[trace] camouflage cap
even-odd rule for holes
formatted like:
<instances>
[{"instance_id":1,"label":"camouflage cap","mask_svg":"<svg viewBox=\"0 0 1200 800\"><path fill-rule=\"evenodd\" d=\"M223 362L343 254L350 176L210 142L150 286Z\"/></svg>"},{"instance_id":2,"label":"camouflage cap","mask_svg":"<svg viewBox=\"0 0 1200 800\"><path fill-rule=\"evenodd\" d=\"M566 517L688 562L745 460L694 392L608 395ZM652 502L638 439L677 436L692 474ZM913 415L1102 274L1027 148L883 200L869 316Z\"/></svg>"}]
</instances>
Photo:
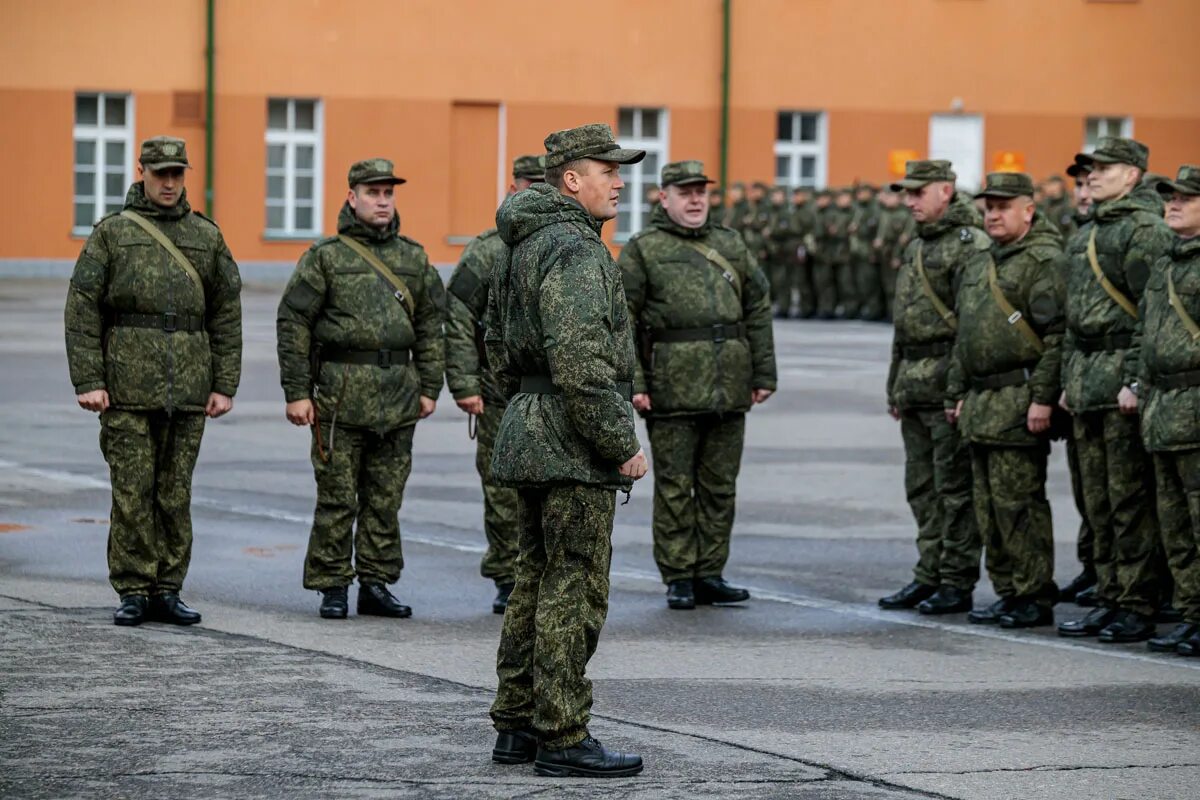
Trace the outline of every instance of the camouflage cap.
<instances>
[{"instance_id":1,"label":"camouflage cap","mask_svg":"<svg viewBox=\"0 0 1200 800\"><path fill-rule=\"evenodd\" d=\"M350 167L348 174L348 183L351 188L358 184L375 183L387 183L395 185L406 183L406 179L394 175L394 165L392 161L381 158L372 158L357 162Z\"/></svg>"},{"instance_id":2,"label":"camouflage cap","mask_svg":"<svg viewBox=\"0 0 1200 800\"><path fill-rule=\"evenodd\" d=\"M905 163L905 178L890 185L891 191L898 191L910 189L919 189L931 183L944 181L953 183L957 178L950 161L946 160L910 160Z\"/></svg>"},{"instance_id":3,"label":"camouflage cap","mask_svg":"<svg viewBox=\"0 0 1200 800\"><path fill-rule=\"evenodd\" d=\"M602 123L594 123L552 133L545 138L544 142L547 152L545 156L545 165L547 169L558 167L571 161L582 158L625 164L639 163L646 155L644 150L620 148L615 140L611 127Z\"/></svg>"},{"instance_id":4,"label":"camouflage cap","mask_svg":"<svg viewBox=\"0 0 1200 800\"><path fill-rule=\"evenodd\" d=\"M665 187L671 185L684 185L700 183L710 184L716 182L704 174L704 166L702 162L697 160L687 160L665 164L661 172L661 185Z\"/></svg>"},{"instance_id":5,"label":"camouflage cap","mask_svg":"<svg viewBox=\"0 0 1200 800\"><path fill-rule=\"evenodd\" d=\"M1176 193L1188 195L1200 195L1200 166L1194 165L1182 165L1179 169L1175 181L1163 180L1158 182L1155 187L1160 194L1169 195Z\"/></svg>"},{"instance_id":6,"label":"camouflage cap","mask_svg":"<svg viewBox=\"0 0 1200 800\"><path fill-rule=\"evenodd\" d=\"M139 161L145 167L154 171L175 167L190 168L184 139L165 136L157 136L141 142Z\"/></svg>"},{"instance_id":7,"label":"camouflage cap","mask_svg":"<svg viewBox=\"0 0 1200 800\"><path fill-rule=\"evenodd\" d=\"M751 184L751 188L759 190L765 193L771 188L765 182L761 181L756 181Z\"/></svg>"},{"instance_id":8,"label":"camouflage cap","mask_svg":"<svg viewBox=\"0 0 1200 800\"><path fill-rule=\"evenodd\" d=\"M522 155L513 160L512 173L513 178L520 178L532 181L543 181L545 177L545 157L537 155Z\"/></svg>"},{"instance_id":9,"label":"camouflage cap","mask_svg":"<svg viewBox=\"0 0 1200 800\"><path fill-rule=\"evenodd\" d=\"M1075 156L1076 163L1085 166L1089 166L1093 163L1125 163L1139 168L1143 170L1147 168L1149 150L1147 146L1133 139L1118 137L1101 137L1092 153L1080 153Z\"/></svg>"},{"instance_id":10,"label":"camouflage cap","mask_svg":"<svg viewBox=\"0 0 1200 800\"><path fill-rule=\"evenodd\" d=\"M990 197L995 198L1011 198L1023 196L1033 197L1034 187L1032 177L1025 173L1007 172L993 172L986 176L985 185L981 191L974 195L975 199Z\"/></svg>"}]
</instances>

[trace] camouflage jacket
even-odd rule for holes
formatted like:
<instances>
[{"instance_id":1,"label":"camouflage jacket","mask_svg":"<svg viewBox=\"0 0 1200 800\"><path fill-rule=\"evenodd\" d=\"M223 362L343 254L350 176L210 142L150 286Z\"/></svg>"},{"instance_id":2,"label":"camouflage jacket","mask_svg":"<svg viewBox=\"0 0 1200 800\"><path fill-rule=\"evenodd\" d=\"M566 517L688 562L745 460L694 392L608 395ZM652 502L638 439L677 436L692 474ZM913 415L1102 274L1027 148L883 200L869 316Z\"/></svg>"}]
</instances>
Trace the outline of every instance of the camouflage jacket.
<instances>
[{"instance_id":1,"label":"camouflage jacket","mask_svg":"<svg viewBox=\"0 0 1200 800\"><path fill-rule=\"evenodd\" d=\"M790 244L794 251L801 247L805 248L807 254L816 251L817 218L816 212L809 202L803 205L793 207L791 211L791 229L795 237Z\"/></svg>"},{"instance_id":2,"label":"camouflage jacket","mask_svg":"<svg viewBox=\"0 0 1200 800\"><path fill-rule=\"evenodd\" d=\"M865 201L857 201L852 208L850 227L850 250L855 257L868 260L874 262L878 260L879 252L873 245L878 234L881 220L880 216L881 208L876 200L872 199Z\"/></svg>"},{"instance_id":3,"label":"camouflage jacket","mask_svg":"<svg viewBox=\"0 0 1200 800\"><path fill-rule=\"evenodd\" d=\"M617 469L641 449L635 431L633 407L620 386L634 380L635 362L632 330L619 270L599 235L602 223L549 184L537 184L506 199L496 214L499 232L511 254L494 271L485 320L487 354L508 404L498 431L492 466L493 479L517 487L572 483L619 487L632 485ZM558 394L521 392L521 378L527 376L549 376Z\"/></svg>"},{"instance_id":4,"label":"camouflage jacket","mask_svg":"<svg viewBox=\"0 0 1200 800\"><path fill-rule=\"evenodd\" d=\"M1140 300L1153 264L1170 250L1174 236L1163 220L1161 200L1152 189L1140 186L1127 196L1096 205L1092 224L1083 226L1068 245L1069 269L1067 283L1067 332L1064 342L1063 383L1068 404L1074 412L1117 408L1117 394L1126 380L1124 362L1129 345L1119 345L1133 335L1135 320L1111 298L1097 280L1087 258L1087 246L1091 232L1095 228L1097 259L1103 272L1114 287L1135 304ZM1110 336L1108 344L1099 341Z\"/></svg>"},{"instance_id":5,"label":"camouflage jacket","mask_svg":"<svg viewBox=\"0 0 1200 800\"><path fill-rule=\"evenodd\" d=\"M633 391L650 393L654 416L749 411L752 388L776 389L776 373L768 279L735 231L707 222L697 230L679 226L660 208L651 215L651 227L634 236L624 248L619 259L631 319L641 342ZM658 341L655 334L673 330L704 329L740 323L745 324L745 337L725 336L688 341ZM713 248L733 267L733 275L689 246L689 242Z\"/></svg>"},{"instance_id":6,"label":"camouflage jacket","mask_svg":"<svg viewBox=\"0 0 1200 800\"><path fill-rule=\"evenodd\" d=\"M880 259L883 266L894 267L893 261L898 266L900 257L911 235L908 231L912 218L907 209L902 207L895 208L881 208L879 226L876 234L881 244L880 251Z\"/></svg>"},{"instance_id":7,"label":"camouflage jacket","mask_svg":"<svg viewBox=\"0 0 1200 800\"><path fill-rule=\"evenodd\" d=\"M380 433L415 424L419 415L419 395L436 399L442 388L444 362L442 323L444 296L441 282L420 244L400 234L398 217L382 232L361 222L347 202L338 215L338 232L365 245L406 284L414 302L411 310L395 298L392 288L364 259L334 236L315 242L300 259L279 303L277 318L277 347L282 386L288 403L314 396L322 423L333 422L336 412L338 425L374 430ZM396 365L345 363L318 356L335 349L359 351L409 351L407 363ZM317 375L312 374L312 362L319 361Z\"/></svg>"},{"instance_id":8,"label":"camouflage jacket","mask_svg":"<svg viewBox=\"0 0 1200 800\"><path fill-rule=\"evenodd\" d=\"M792 226L793 220L790 206L785 203L780 205L769 204L768 209L769 221L766 229L767 247L770 256L774 259L787 258L788 246L796 237ZM794 248L791 253L794 257Z\"/></svg>"},{"instance_id":9,"label":"camouflage jacket","mask_svg":"<svg viewBox=\"0 0 1200 800\"><path fill-rule=\"evenodd\" d=\"M166 249L134 222L114 214L100 220L86 242L73 270L65 311L66 346L71 378L77 395L105 388L114 407L131 410L203 411L211 392L233 397L240 381L242 341L239 270L216 224L191 209L185 191L174 208L162 208L147 200L140 181L129 188L124 208L140 214L163 232L194 267L204 286L198 286ZM162 315L173 313L180 328L172 333L160 328L118 325L119 314ZM202 319L201 330L188 331L188 320Z\"/></svg>"},{"instance_id":10,"label":"camouflage jacket","mask_svg":"<svg viewBox=\"0 0 1200 800\"><path fill-rule=\"evenodd\" d=\"M764 200L756 204L748 203L746 216L742 223L740 230L743 238L752 255L760 262L765 262L769 254L769 245L767 235L771 222L771 212L769 203Z\"/></svg>"},{"instance_id":11,"label":"camouflage jacket","mask_svg":"<svg viewBox=\"0 0 1200 800\"><path fill-rule=\"evenodd\" d=\"M844 265L848 263L851 255L851 238L850 227L853 220L854 211L852 207L842 208L832 205L826 211L823 218L824 228L824 245L822 249L822 255L829 261L837 265Z\"/></svg>"},{"instance_id":12,"label":"camouflage jacket","mask_svg":"<svg viewBox=\"0 0 1200 800\"><path fill-rule=\"evenodd\" d=\"M487 404L503 405L505 401L493 374L487 367L486 354L483 349L483 322L486 312L489 286L494 266L507 258L507 248L494 227L481 234L467 245L449 280L447 288L446 339L446 376L449 389L456 400L481 395Z\"/></svg>"},{"instance_id":13,"label":"camouflage jacket","mask_svg":"<svg viewBox=\"0 0 1200 800\"><path fill-rule=\"evenodd\" d=\"M958 428L968 441L1005 445L1033 445L1045 440L1029 432L1026 423L1030 402L1055 405L1060 391L1061 342L1065 326L1064 255L1058 230L1039 213L1035 214L1031 231L1020 241L1004 245L992 244L991 256L996 266L997 283L1005 298L1041 339L1044 349L1040 354L1031 341L1009 319L996 300L988 276L989 260L972 259L964 271L956 300L959 325L947 381L947 407L962 398L964 405ZM973 381L1021 369L1028 371L1028 380L1018 385L990 388L973 385Z\"/></svg>"},{"instance_id":14,"label":"camouflage jacket","mask_svg":"<svg viewBox=\"0 0 1200 800\"><path fill-rule=\"evenodd\" d=\"M1168 275L1172 276L1176 293L1184 309L1194 322L1200 325L1200 238L1182 239L1176 238L1170 254L1163 257L1152 271L1140 304L1140 316L1136 326L1133 345L1126 358L1126 384L1139 380L1141 397L1142 431L1147 448L1152 451L1200 448L1200 385L1168 388L1158 385L1164 377L1184 372L1200 372L1200 340L1194 339L1179 315L1169 302Z\"/></svg>"},{"instance_id":15,"label":"camouflage jacket","mask_svg":"<svg viewBox=\"0 0 1200 800\"><path fill-rule=\"evenodd\" d=\"M948 350L956 335L926 294L915 267L916 250L921 246L924 268L934 292L946 307L952 309L964 274L987 264L991 242L985 233L974 225L974 209L960 201L953 201L940 220L916 225L917 237L905 248L895 290L893 347L887 386L888 404L902 409L943 407L946 393L946 373L950 362ZM930 345L947 347L947 355L905 356L905 348Z\"/></svg>"}]
</instances>

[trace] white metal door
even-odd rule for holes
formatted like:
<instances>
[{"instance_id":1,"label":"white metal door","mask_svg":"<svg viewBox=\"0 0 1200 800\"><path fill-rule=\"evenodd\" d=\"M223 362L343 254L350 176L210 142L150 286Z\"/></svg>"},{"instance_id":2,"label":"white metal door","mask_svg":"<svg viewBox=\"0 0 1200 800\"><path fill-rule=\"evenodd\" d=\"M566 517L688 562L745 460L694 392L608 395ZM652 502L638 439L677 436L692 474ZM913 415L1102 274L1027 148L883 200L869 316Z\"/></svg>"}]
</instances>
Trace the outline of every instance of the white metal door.
<instances>
[{"instance_id":1,"label":"white metal door","mask_svg":"<svg viewBox=\"0 0 1200 800\"><path fill-rule=\"evenodd\" d=\"M935 114L930 117L929 138L929 158L950 160L957 175L957 184L960 189L975 190L982 184L984 175L984 137L983 118L979 115L947 114Z\"/></svg>"}]
</instances>

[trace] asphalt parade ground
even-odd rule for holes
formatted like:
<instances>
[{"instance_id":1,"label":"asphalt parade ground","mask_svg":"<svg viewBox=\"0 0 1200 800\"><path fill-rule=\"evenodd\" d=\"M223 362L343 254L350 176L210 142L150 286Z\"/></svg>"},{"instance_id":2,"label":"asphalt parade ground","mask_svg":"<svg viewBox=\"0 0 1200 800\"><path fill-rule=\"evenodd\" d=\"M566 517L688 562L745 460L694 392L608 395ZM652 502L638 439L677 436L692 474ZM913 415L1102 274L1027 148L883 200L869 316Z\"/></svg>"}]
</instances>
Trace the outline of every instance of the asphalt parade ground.
<instances>
[{"instance_id":1,"label":"asphalt parade ground","mask_svg":"<svg viewBox=\"0 0 1200 800\"><path fill-rule=\"evenodd\" d=\"M732 557L725 577L754 594L745 607L668 611L651 554L649 477L616 514L610 614L590 670L596 693L593 733L608 745L641 752L647 767L639 778L594 781L542 779L529 767L492 764L489 709L500 617L491 613L492 584L478 576L483 545L481 496L466 419L444 391L435 414L417 428L413 471L401 513L406 569L394 593L415 609L411 620L317 618L318 595L301 588L302 563L314 499L308 433L286 423L275 358L274 315L279 287L249 286L244 296L244 376L232 414L208 425L194 483L195 546L184 598L205 615L201 626L115 628L105 558L108 483L95 416L77 408L65 363L62 327L65 282L0 279L0 798L313 797L953 798L1176 799L1200 797L1200 660L1148 653L1143 646L1060 639L1049 629L1010 631L968 625L962 614L938 619L878 610L875 600L909 582L915 554L898 426L885 413L882 390L892 333L886 324L784 321L776 324L781 391L749 416ZM1059 582L1074 576L1075 515L1061 447L1055 449L1050 476ZM977 605L994 599L985 577L975 595ZM1084 613L1060 604L1059 620Z\"/></svg>"}]
</instances>

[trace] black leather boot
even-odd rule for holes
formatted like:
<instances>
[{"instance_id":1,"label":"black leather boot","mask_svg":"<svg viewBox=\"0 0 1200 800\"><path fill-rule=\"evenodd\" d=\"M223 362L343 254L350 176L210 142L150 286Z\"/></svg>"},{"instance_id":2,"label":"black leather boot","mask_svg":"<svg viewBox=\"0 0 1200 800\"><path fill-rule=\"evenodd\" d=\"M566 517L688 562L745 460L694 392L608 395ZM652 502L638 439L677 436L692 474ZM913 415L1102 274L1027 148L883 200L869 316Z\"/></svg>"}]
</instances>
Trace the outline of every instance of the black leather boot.
<instances>
[{"instance_id":1,"label":"black leather boot","mask_svg":"<svg viewBox=\"0 0 1200 800\"><path fill-rule=\"evenodd\" d=\"M149 618L155 621L178 625L191 625L201 622L201 614L185 604L176 592L164 592L151 597L149 609Z\"/></svg>"},{"instance_id":2,"label":"black leather boot","mask_svg":"<svg viewBox=\"0 0 1200 800\"><path fill-rule=\"evenodd\" d=\"M411 616L413 610L408 606L400 603L384 585L376 583L360 584L357 601L357 614L362 615L374 615L395 618L406 618Z\"/></svg>"},{"instance_id":3,"label":"black leather boot","mask_svg":"<svg viewBox=\"0 0 1200 800\"><path fill-rule=\"evenodd\" d=\"M1176 649L1177 654L1189 657L1200 657L1200 630L1185 640L1180 642Z\"/></svg>"},{"instance_id":4,"label":"black leather boot","mask_svg":"<svg viewBox=\"0 0 1200 800\"><path fill-rule=\"evenodd\" d=\"M1157 631L1152 616L1129 610L1124 610L1114 621L1100 631L1098 635L1098 641L1105 643L1129 643L1145 641L1153 637Z\"/></svg>"},{"instance_id":5,"label":"black leather boot","mask_svg":"<svg viewBox=\"0 0 1200 800\"><path fill-rule=\"evenodd\" d=\"M696 602L692 580L677 580L669 582L667 590L667 604L670 609L681 610L690 610L695 608Z\"/></svg>"},{"instance_id":6,"label":"black leather boot","mask_svg":"<svg viewBox=\"0 0 1200 800\"><path fill-rule=\"evenodd\" d=\"M1097 587L1094 585L1083 590L1076 595L1074 599L1075 604L1081 607L1099 607L1100 601L1096 592Z\"/></svg>"},{"instance_id":7,"label":"black leather boot","mask_svg":"<svg viewBox=\"0 0 1200 800\"><path fill-rule=\"evenodd\" d=\"M697 579L693 583L693 588L696 604L701 605L733 603L746 601L751 597L747 589L730 586L723 578L718 576Z\"/></svg>"},{"instance_id":8,"label":"black leather boot","mask_svg":"<svg viewBox=\"0 0 1200 800\"><path fill-rule=\"evenodd\" d=\"M1066 637L1085 637L1098 635L1100 631L1116 620L1120 610L1115 608L1103 607L1097 607L1080 619L1060 623L1057 627L1058 635Z\"/></svg>"},{"instance_id":9,"label":"black leather boot","mask_svg":"<svg viewBox=\"0 0 1200 800\"><path fill-rule=\"evenodd\" d=\"M973 624L988 624L995 625L999 624L1001 616L1013 610L1014 606L1012 598L1000 598L988 606L978 609L973 609L967 613L967 621Z\"/></svg>"},{"instance_id":10,"label":"black leather boot","mask_svg":"<svg viewBox=\"0 0 1200 800\"><path fill-rule=\"evenodd\" d=\"M639 774L643 768L642 758L635 754L608 750L598 741L589 736L575 746L559 750L549 750L539 747L535 759L535 772L543 776L560 777L625 777Z\"/></svg>"},{"instance_id":11,"label":"black leather boot","mask_svg":"<svg viewBox=\"0 0 1200 800\"><path fill-rule=\"evenodd\" d=\"M1020 629L1044 626L1053 624L1054 618L1053 610L1050 606L1042 605L1032 600L1016 601L1011 610L1000 616L999 623L1000 627L1008 629Z\"/></svg>"},{"instance_id":12,"label":"black leather boot","mask_svg":"<svg viewBox=\"0 0 1200 800\"><path fill-rule=\"evenodd\" d=\"M328 619L345 619L348 615L348 599L347 586L329 588L321 591L323 598L319 610L320 617Z\"/></svg>"},{"instance_id":13,"label":"black leather boot","mask_svg":"<svg viewBox=\"0 0 1200 800\"><path fill-rule=\"evenodd\" d=\"M1200 625L1183 622L1176 625L1167 635L1152 638L1147 641L1147 647L1150 651L1159 652L1177 652L1179 644L1200 633Z\"/></svg>"},{"instance_id":14,"label":"black leather boot","mask_svg":"<svg viewBox=\"0 0 1200 800\"><path fill-rule=\"evenodd\" d=\"M1156 610L1153 617L1154 622L1168 624L1179 623L1183 621L1183 614L1170 603L1166 603Z\"/></svg>"},{"instance_id":15,"label":"black leather boot","mask_svg":"<svg viewBox=\"0 0 1200 800\"><path fill-rule=\"evenodd\" d=\"M147 595L125 595L120 598L121 606L113 613L114 625L123 626L138 626L147 619L148 599Z\"/></svg>"},{"instance_id":16,"label":"black leather boot","mask_svg":"<svg viewBox=\"0 0 1200 800\"><path fill-rule=\"evenodd\" d=\"M879 599L878 604L881 608L888 610L901 610L914 608L923 601L931 597L936 591L936 587L914 581L895 593Z\"/></svg>"},{"instance_id":17,"label":"black leather boot","mask_svg":"<svg viewBox=\"0 0 1200 800\"><path fill-rule=\"evenodd\" d=\"M948 586L941 586L932 596L918 604L917 609L919 613L926 615L938 615L967 612L972 609L972 593L956 587Z\"/></svg>"},{"instance_id":18,"label":"black leather boot","mask_svg":"<svg viewBox=\"0 0 1200 800\"><path fill-rule=\"evenodd\" d=\"M497 584L497 594L493 602L492 607L493 613L498 614L504 614L507 608L510 596L515 585L514 583L505 583L501 584Z\"/></svg>"},{"instance_id":19,"label":"black leather boot","mask_svg":"<svg viewBox=\"0 0 1200 800\"><path fill-rule=\"evenodd\" d=\"M1077 595L1085 590L1095 586L1097 579L1094 569L1085 567L1081 573L1059 591L1059 602L1074 602Z\"/></svg>"},{"instance_id":20,"label":"black leather boot","mask_svg":"<svg viewBox=\"0 0 1200 800\"><path fill-rule=\"evenodd\" d=\"M503 764L519 764L534 761L538 750L537 735L532 729L526 729L507 731L499 731L492 754L492 761Z\"/></svg>"}]
</instances>

